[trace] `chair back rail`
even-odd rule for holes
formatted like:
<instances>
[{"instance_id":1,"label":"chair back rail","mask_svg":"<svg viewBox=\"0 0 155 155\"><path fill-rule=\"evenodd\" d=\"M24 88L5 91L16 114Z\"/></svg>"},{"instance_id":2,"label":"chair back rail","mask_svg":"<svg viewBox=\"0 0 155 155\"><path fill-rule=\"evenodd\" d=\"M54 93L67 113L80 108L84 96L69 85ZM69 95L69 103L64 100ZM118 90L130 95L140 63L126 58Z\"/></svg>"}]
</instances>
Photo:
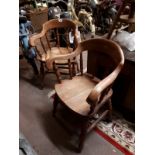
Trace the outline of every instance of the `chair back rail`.
<instances>
[{"instance_id":1,"label":"chair back rail","mask_svg":"<svg viewBox=\"0 0 155 155\"><path fill-rule=\"evenodd\" d=\"M41 33L33 35L30 39L29 41L30 45L36 48L37 50L38 55L40 56L43 54L41 53L46 53L48 49L51 49L52 45L52 43L50 43L49 35L50 35L52 31L55 38L56 38L55 43L56 41L56 47L61 47L61 42L62 40L59 40L62 38L63 40L64 41L65 39L65 47L70 48L68 47L72 47L71 46L69 38L69 33L71 32L74 37L73 43L74 45L74 49L76 48L78 43L76 33L76 26L71 20L65 19L59 20L55 19L51 19L53 20L47 21L47 22L43 24L43 28L41 32ZM46 43L47 45L47 46L45 45ZM39 47L40 46L42 47Z\"/></svg>"}]
</instances>

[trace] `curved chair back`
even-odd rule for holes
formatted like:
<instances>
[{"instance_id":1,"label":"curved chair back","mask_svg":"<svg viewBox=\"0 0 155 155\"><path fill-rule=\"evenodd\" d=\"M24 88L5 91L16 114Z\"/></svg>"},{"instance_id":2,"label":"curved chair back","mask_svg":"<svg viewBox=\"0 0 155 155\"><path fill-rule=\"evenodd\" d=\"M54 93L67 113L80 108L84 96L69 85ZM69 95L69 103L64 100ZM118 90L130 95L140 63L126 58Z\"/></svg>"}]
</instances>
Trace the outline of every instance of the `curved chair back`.
<instances>
[{"instance_id":1,"label":"curved chair back","mask_svg":"<svg viewBox=\"0 0 155 155\"><path fill-rule=\"evenodd\" d=\"M35 35L30 38L30 45L34 47L35 47L40 57L44 52L45 54L47 50L50 49L55 46L60 47L62 46L62 42L64 43L65 41L65 45L62 47L66 47L69 48L73 45L74 45L74 49L76 48L78 43L76 35L76 26L74 22L68 19L53 19L44 23L43 26L41 33ZM70 32L73 34L70 36L74 37L73 43L71 46L69 35ZM56 45L54 44L55 42L56 44Z\"/></svg>"},{"instance_id":2,"label":"curved chair back","mask_svg":"<svg viewBox=\"0 0 155 155\"><path fill-rule=\"evenodd\" d=\"M91 113L94 113L97 105L102 102L105 97L107 93L111 88L113 83L117 77L121 70L124 64L124 55L122 50L118 44L110 40L105 39L101 38L95 38L97 39L92 39L84 41L80 43L75 51L75 53L80 53L81 57L80 62L81 66L80 64L81 75L83 75L83 67L82 52L87 51L88 51L87 71L90 75L91 73L92 77L96 77L100 78L100 81L90 93L87 99L88 102L91 106Z\"/></svg>"}]
</instances>

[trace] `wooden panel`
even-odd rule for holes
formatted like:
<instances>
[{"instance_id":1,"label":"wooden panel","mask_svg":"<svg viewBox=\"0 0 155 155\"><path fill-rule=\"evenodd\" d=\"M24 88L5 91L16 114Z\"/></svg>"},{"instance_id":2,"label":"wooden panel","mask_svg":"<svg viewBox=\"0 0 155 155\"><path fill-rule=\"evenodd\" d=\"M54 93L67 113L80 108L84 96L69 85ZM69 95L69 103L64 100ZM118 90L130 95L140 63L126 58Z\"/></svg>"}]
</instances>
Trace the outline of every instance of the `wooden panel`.
<instances>
[{"instance_id":1,"label":"wooden panel","mask_svg":"<svg viewBox=\"0 0 155 155\"><path fill-rule=\"evenodd\" d=\"M43 8L43 9L36 11L32 11L32 12L27 14L27 16L28 16L30 21L32 22L32 27L33 25L34 29L36 32L41 31L43 23L46 23L44 22L48 21L48 8Z\"/></svg>"},{"instance_id":2,"label":"wooden panel","mask_svg":"<svg viewBox=\"0 0 155 155\"><path fill-rule=\"evenodd\" d=\"M135 62L126 60L125 63L124 67L122 71L116 80L113 86L114 93L112 98L113 106L119 110L127 119L133 122L134 122L135 116Z\"/></svg>"},{"instance_id":3,"label":"wooden panel","mask_svg":"<svg viewBox=\"0 0 155 155\"><path fill-rule=\"evenodd\" d=\"M95 52L88 52L88 57L87 68L87 72L99 78L100 79L102 79L109 74L109 72L113 70L115 66L113 65L115 64L112 58L111 59L108 55L104 55L106 54L99 52L101 53Z\"/></svg>"}]
</instances>

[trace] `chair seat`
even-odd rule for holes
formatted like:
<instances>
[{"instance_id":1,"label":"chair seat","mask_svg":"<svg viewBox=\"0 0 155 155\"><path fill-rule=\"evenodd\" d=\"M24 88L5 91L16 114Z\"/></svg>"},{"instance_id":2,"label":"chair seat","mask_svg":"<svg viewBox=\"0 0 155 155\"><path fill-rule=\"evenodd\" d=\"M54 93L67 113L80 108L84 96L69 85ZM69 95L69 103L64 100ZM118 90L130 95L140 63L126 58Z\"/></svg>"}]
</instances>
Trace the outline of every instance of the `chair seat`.
<instances>
[{"instance_id":1,"label":"chair seat","mask_svg":"<svg viewBox=\"0 0 155 155\"><path fill-rule=\"evenodd\" d=\"M47 50L47 53L43 53L41 57L39 55L37 58L38 60L46 62L44 61L46 61L53 58L53 57L57 55L61 55L69 53L70 53L74 50L72 48L58 47L52 47L51 49ZM67 61L65 60L61 60L57 61L57 63L67 63Z\"/></svg>"},{"instance_id":2,"label":"chair seat","mask_svg":"<svg viewBox=\"0 0 155 155\"><path fill-rule=\"evenodd\" d=\"M90 106L86 100L91 91L97 83L96 81L95 81L91 78L86 75L82 75L84 76L77 76L75 77L71 80L63 80L61 84L56 84L55 86L55 90L57 94L61 100L68 108L77 113L83 116L87 116L90 110Z\"/></svg>"},{"instance_id":3,"label":"chair seat","mask_svg":"<svg viewBox=\"0 0 155 155\"><path fill-rule=\"evenodd\" d=\"M133 17L134 18L129 18L129 15L121 15L120 18L121 21L124 22L131 24L135 23L135 18Z\"/></svg>"}]
</instances>

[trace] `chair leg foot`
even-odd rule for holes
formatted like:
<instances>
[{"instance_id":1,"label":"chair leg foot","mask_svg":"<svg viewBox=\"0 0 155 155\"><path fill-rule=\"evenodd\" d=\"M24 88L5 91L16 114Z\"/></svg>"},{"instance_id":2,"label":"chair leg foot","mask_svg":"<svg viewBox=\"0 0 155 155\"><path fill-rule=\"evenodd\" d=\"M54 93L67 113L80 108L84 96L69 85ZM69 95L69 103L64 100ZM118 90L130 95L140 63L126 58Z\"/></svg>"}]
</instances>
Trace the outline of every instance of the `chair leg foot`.
<instances>
[{"instance_id":1,"label":"chair leg foot","mask_svg":"<svg viewBox=\"0 0 155 155\"><path fill-rule=\"evenodd\" d=\"M39 85L40 90L43 90L44 88L44 76L43 78L41 74L40 79L40 87Z\"/></svg>"},{"instance_id":2,"label":"chair leg foot","mask_svg":"<svg viewBox=\"0 0 155 155\"><path fill-rule=\"evenodd\" d=\"M41 85L40 83L40 89L42 90L44 87L44 78L45 74L43 61L42 63L41 61L40 72L40 79L41 83L40 81Z\"/></svg>"},{"instance_id":3,"label":"chair leg foot","mask_svg":"<svg viewBox=\"0 0 155 155\"><path fill-rule=\"evenodd\" d=\"M112 122L112 104L111 99L109 99L108 104L108 109L109 111L107 116L107 120L108 122Z\"/></svg>"},{"instance_id":4,"label":"chair leg foot","mask_svg":"<svg viewBox=\"0 0 155 155\"><path fill-rule=\"evenodd\" d=\"M58 67L57 67L55 62L53 62L53 69L56 75L57 79L58 82L61 83L61 75L59 71Z\"/></svg>"},{"instance_id":5,"label":"chair leg foot","mask_svg":"<svg viewBox=\"0 0 155 155\"><path fill-rule=\"evenodd\" d=\"M57 107L58 103L58 97L56 93L54 97L53 108L53 117L55 117Z\"/></svg>"},{"instance_id":6,"label":"chair leg foot","mask_svg":"<svg viewBox=\"0 0 155 155\"><path fill-rule=\"evenodd\" d=\"M40 88L39 86L40 90L42 90L44 89L44 85L42 77L40 79Z\"/></svg>"},{"instance_id":7,"label":"chair leg foot","mask_svg":"<svg viewBox=\"0 0 155 155\"><path fill-rule=\"evenodd\" d=\"M83 148L86 135L87 131L87 122L86 122L82 125L81 129L80 138L79 136L79 141L78 152L80 153L81 152Z\"/></svg>"}]
</instances>

